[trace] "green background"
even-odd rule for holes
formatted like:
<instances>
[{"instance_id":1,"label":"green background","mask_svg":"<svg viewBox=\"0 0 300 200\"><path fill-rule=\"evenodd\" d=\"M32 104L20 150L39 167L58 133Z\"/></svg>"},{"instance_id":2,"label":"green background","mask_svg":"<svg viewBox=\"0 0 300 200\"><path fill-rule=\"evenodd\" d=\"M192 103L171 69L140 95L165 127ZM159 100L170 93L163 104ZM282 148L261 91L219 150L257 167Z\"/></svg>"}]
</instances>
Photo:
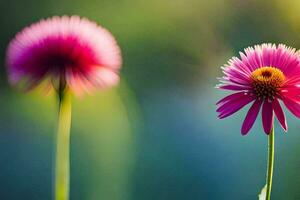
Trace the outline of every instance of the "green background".
<instances>
[{"instance_id":1,"label":"green background","mask_svg":"<svg viewBox=\"0 0 300 200\"><path fill-rule=\"evenodd\" d=\"M240 127L247 108L224 120L217 120L215 110L215 102L227 93L213 88L217 83L216 77L221 76L220 66L245 47L266 42L281 43L300 48L300 2L296 0L276 0L270 1L248 0L112 0L0 0L0 60L2 64L0 70L0 200L47 200L52 198L53 158L57 111L57 102L53 95L45 96L37 92L23 94L11 88L7 82L5 66L5 53L7 45L14 35L24 27L40 19L56 15L77 15L84 16L96 21L111 31L117 39L122 51L124 61L121 73L122 82L118 87L89 96L74 98L71 149L71 200L189 200L202 199L209 200L256 199L265 182L267 155L267 136L263 134L260 117L247 137L240 136ZM300 123L291 114L287 114L289 130L286 135L276 123L276 155L272 200L300 200L300 170Z\"/></svg>"}]
</instances>

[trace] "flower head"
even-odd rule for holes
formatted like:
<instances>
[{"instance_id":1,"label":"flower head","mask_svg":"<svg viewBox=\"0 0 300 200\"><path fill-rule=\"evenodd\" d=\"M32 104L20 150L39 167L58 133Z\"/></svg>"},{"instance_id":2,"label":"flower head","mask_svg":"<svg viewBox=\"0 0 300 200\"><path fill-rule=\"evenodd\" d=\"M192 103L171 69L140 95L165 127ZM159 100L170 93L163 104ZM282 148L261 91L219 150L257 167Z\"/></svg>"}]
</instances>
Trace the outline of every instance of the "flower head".
<instances>
[{"instance_id":1,"label":"flower head","mask_svg":"<svg viewBox=\"0 0 300 200\"><path fill-rule=\"evenodd\" d=\"M234 57L222 68L224 75L220 80L221 83L216 87L222 89L234 91L236 93L229 95L217 102L217 111L220 119L230 116L248 104L253 102L246 115L241 130L242 135L246 135L252 127L262 106L262 121L265 134L269 134L273 125L274 115L276 116L283 129L287 132L287 125L285 115L279 101L282 101L287 108L297 117L300 118L300 61L298 53L293 49L281 44L277 46L270 44L263 44L250 47L245 49L245 53L240 52L240 58Z\"/></svg>"},{"instance_id":2,"label":"flower head","mask_svg":"<svg viewBox=\"0 0 300 200\"><path fill-rule=\"evenodd\" d=\"M121 64L121 59L120 50L114 38L106 29L87 19L76 16L64 16L62 17L54 17L35 23L19 32L9 45L7 52L7 63L9 80L12 85L20 86L23 89L28 90L35 87L44 81L56 88L58 82L66 85L72 89L77 94L96 88L103 88L115 85L119 82L118 70Z\"/></svg>"}]
</instances>

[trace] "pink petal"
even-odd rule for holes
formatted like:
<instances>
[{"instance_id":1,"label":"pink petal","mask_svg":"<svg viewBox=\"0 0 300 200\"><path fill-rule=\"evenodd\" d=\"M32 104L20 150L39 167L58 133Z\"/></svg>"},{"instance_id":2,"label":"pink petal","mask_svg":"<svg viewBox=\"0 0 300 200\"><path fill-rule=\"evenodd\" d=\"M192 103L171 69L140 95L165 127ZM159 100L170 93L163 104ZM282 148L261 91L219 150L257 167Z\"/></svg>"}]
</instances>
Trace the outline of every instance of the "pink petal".
<instances>
[{"instance_id":1,"label":"pink petal","mask_svg":"<svg viewBox=\"0 0 300 200\"><path fill-rule=\"evenodd\" d=\"M233 84L244 85L249 86L250 81L248 80L244 80L237 78L239 77L228 76L225 78L224 79L229 81L230 82L235 83Z\"/></svg>"},{"instance_id":2,"label":"pink petal","mask_svg":"<svg viewBox=\"0 0 300 200\"><path fill-rule=\"evenodd\" d=\"M285 115L279 102L276 98L273 102L273 108L276 116L282 127L286 132L287 130L287 124L286 120Z\"/></svg>"},{"instance_id":3,"label":"pink petal","mask_svg":"<svg viewBox=\"0 0 300 200\"><path fill-rule=\"evenodd\" d=\"M247 66L248 69L250 69L250 71L254 71L257 67L258 66L252 66L251 63L250 64L248 57L243 53L241 52L239 53L243 63Z\"/></svg>"},{"instance_id":4,"label":"pink petal","mask_svg":"<svg viewBox=\"0 0 300 200\"><path fill-rule=\"evenodd\" d=\"M270 54L272 54L272 50L273 46L272 44L263 44L262 47L262 52L263 66L271 66L272 63L271 62L272 55Z\"/></svg>"},{"instance_id":5,"label":"pink petal","mask_svg":"<svg viewBox=\"0 0 300 200\"><path fill-rule=\"evenodd\" d=\"M280 90L281 94L285 96L285 95L292 96L296 96L300 94L300 89L299 85L295 85L293 84L291 85L287 85L281 88Z\"/></svg>"},{"instance_id":6,"label":"pink petal","mask_svg":"<svg viewBox=\"0 0 300 200\"><path fill-rule=\"evenodd\" d=\"M121 51L111 33L94 22L78 16L63 16L61 17L52 17L48 19L42 20L27 27L17 34L15 38L10 43L7 50L7 59L6 61L10 83L19 87L24 90L32 88L43 82L44 79L52 79L57 80L63 78L68 79L67 83L71 82L70 88L75 88L75 93L81 93L92 87L99 88L99 85L107 87L116 85L119 79L118 74L122 62ZM94 66L98 66L104 69L103 71L94 73ZM97 79L92 83L90 79ZM115 74L108 74L113 71ZM97 85L92 85L95 81Z\"/></svg>"},{"instance_id":7,"label":"pink petal","mask_svg":"<svg viewBox=\"0 0 300 200\"><path fill-rule=\"evenodd\" d=\"M246 96L242 98L235 101L228 102L223 105L219 108L218 107L218 112L220 112L219 116L217 117L220 119L222 119L229 116L233 114L255 99L255 96L245 95Z\"/></svg>"},{"instance_id":8,"label":"pink petal","mask_svg":"<svg viewBox=\"0 0 300 200\"><path fill-rule=\"evenodd\" d=\"M229 65L240 70L249 75L250 75L252 70L247 66L246 65L246 64L242 62L242 60L236 57L234 57L229 61Z\"/></svg>"},{"instance_id":9,"label":"pink petal","mask_svg":"<svg viewBox=\"0 0 300 200\"><path fill-rule=\"evenodd\" d=\"M252 127L256 119L260 109L262 102L261 100L256 100L251 107L248 112L243 123L241 130L242 135L246 135Z\"/></svg>"},{"instance_id":10,"label":"pink petal","mask_svg":"<svg viewBox=\"0 0 300 200\"><path fill-rule=\"evenodd\" d=\"M300 118L300 102L295 100L296 99L288 98L283 98L282 100L286 107L298 118Z\"/></svg>"},{"instance_id":11,"label":"pink petal","mask_svg":"<svg viewBox=\"0 0 300 200\"><path fill-rule=\"evenodd\" d=\"M295 76L287 78L286 82L285 80L285 85L292 85L299 84L300 82L300 76L299 78L300 73L295 73L298 75L296 76Z\"/></svg>"},{"instance_id":12,"label":"pink petal","mask_svg":"<svg viewBox=\"0 0 300 200\"><path fill-rule=\"evenodd\" d=\"M240 98L244 96L245 96L245 92L239 92L229 95L222 99L217 102L216 105L224 103L228 101L231 101L235 99Z\"/></svg>"},{"instance_id":13,"label":"pink petal","mask_svg":"<svg viewBox=\"0 0 300 200\"><path fill-rule=\"evenodd\" d=\"M91 78L89 79L96 87L101 88L106 88L109 86L114 86L118 84L119 82L119 75L115 71L108 69L104 68L100 68L95 70L94 70L90 73L89 77Z\"/></svg>"},{"instance_id":14,"label":"pink petal","mask_svg":"<svg viewBox=\"0 0 300 200\"><path fill-rule=\"evenodd\" d=\"M252 66L256 66L258 67L262 66L261 61L259 54L260 53L256 51L251 47L247 48L246 47L245 52L246 54L249 59L250 62Z\"/></svg>"},{"instance_id":15,"label":"pink petal","mask_svg":"<svg viewBox=\"0 0 300 200\"><path fill-rule=\"evenodd\" d=\"M240 70L237 68L232 67L227 65L227 67L223 67L222 69L223 69L224 74L227 74L233 77L236 77L245 81L249 82L249 74L247 74L241 70Z\"/></svg>"},{"instance_id":16,"label":"pink petal","mask_svg":"<svg viewBox=\"0 0 300 200\"><path fill-rule=\"evenodd\" d=\"M221 89L230 90L236 91L241 90L246 90L250 89L250 87L238 85L228 84L224 85L216 86Z\"/></svg>"},{"instance_id":17,"label":"pink petal","mask_svg":"<svg viewBox=\"0 0 300 200\"><path fill-rule=\"evenodd\" d=\"M226 101L228 102L225 102L222 104L217 105L219 106L216 111L221 113L227 110L231 109L232 105L237 104L241 101L242 101L248 98L250 95L246 93L242 94L244 95L239 95L234 98L231 98Z\"/></svg>"},{"instance_id":18,"label":"pink petal","mask_svg":"<svg viewBox=\"0 0 300 200\"><path fill-rule=\"evenodd\" d=\"M272 103L267 100L265 100L263 104L262 111L262 117L263 127L266 134L269 134L271 130L273 125L274 117Z\"/></svg>"}]
</instances>

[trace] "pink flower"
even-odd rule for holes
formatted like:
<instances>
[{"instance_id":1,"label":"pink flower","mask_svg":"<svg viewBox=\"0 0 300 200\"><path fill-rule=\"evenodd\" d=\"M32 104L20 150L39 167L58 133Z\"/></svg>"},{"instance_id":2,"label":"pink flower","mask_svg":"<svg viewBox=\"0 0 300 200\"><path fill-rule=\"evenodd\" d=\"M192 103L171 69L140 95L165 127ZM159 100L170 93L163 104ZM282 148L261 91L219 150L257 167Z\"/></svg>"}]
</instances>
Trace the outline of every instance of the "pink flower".
<instances>
[{"instance_id":1,"label":"pink flower","mask_svg":"<svg viewBox=\"0 0 300 200\"><path fill-rule=\"evenodd\" d=\"M34 88L43 81L56 87L58 82L62 81L76 93L80 94L84 91L89 91L92 89L109 87L117 84L119 80L118 72L121 64L121 59L120 50L113 36L106 29L87 19L76 16L64 16L62 17L54 17L35 23L18 33L9 45L7 52L7 63L9 80L12 85L19 86L23 89L28 90Z\"/></svg>"},{"instance_id":2,"label":"pink flower","mask_svg":"<svg viewBox=\"0 0 300 200\"><path fill-rule=\"evenodd\" d=\"M279 101L282 101L289 111L293 113L296 117L300 118L300 60L297 53L294 49L281 44L277 46L270 44L263 44L250 47L245 49L245 53L240 53L240 58L234 57L222 68L224 75L220 80L221 84L216 87L227 90L235 91L236 92L220 100L217 105L218 118L222 119L233 114L251 102L253 102L246 116L241 129L241 134L246 135L252 127L258 115L260 109L262 106L262 121L265 134L269 134L273 125L274 115L276 116L283 129L287 132L287 125L285 115Z\"/></svg>"}]
</instances>

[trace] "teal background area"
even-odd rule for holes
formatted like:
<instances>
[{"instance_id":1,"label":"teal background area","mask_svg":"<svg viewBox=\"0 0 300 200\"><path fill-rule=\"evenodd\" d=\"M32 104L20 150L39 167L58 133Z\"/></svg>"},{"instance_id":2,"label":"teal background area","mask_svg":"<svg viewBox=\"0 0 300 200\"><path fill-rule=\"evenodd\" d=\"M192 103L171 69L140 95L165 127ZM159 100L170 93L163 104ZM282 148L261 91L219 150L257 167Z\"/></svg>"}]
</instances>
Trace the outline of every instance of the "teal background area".
<instances>
[{"instance_id":1,"label":"teal background area","mask_svg":"<svg viewBox=\"0 0 300 200\"><path fill-rule=\"evenodd\" d=\"M247 107L230 118L222 120L216 119L215 102L228 93L214 88L217 83L217 77L222 75L220 67L245 47L266 42L281 43L300 48L300 2L296 0L274 0L270 1L248 0L208 1L198 0L61 0L1 0L0 5L0 61L1 65L0 70L0 200L47 200L52 198L53 159L57 111L57 103L54 95L43 95L37 91L23 94L8 86L5 67L5 53L8 43L19 30L35 21L55 15L77 15L84 16L96 21L111 31L117 39L122 51L124 61L121 73L121 84L115 88L79 98L74 97L71 135L71 200L191 200L202 199L209 200L256 199L265 182L267 155L267 138L262 129L260 117L248 136L241 136L240 127L247 111ZM300 156L300 121L286 111L289 129L287 134L282 131L277 122L275 128L276 154L272 200L293 200L300 199Z\"/></svg>"}]
</instances>

